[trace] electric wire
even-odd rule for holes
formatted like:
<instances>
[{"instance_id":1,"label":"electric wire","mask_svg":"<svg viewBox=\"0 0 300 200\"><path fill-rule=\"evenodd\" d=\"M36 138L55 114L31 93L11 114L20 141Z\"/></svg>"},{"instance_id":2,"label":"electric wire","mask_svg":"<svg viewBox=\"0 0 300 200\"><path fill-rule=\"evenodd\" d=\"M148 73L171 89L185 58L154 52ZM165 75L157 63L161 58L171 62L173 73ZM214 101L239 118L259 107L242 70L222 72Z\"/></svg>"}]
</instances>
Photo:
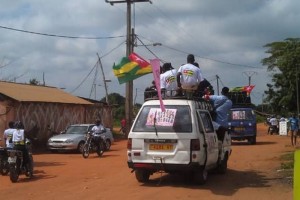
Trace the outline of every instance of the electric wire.
<instances>
[{"instance_id":1,"label":"electric wire","mask_svg":"<svg viewBox=\"0 0 300 200\"><path fill-rule=\"evenodd\" d=\"M32 34L45 36L52 37L66 38L73 39L84 39L91 40L108 39L112 39L124 37L126 36L115 36L99 37L92 37L76 36L69 36L63 35L51 34L38 32L30 31L19 29L3 26L0 25L0 28L9 30L21 32L26 33Z\"/></svg>"}]
</instances>

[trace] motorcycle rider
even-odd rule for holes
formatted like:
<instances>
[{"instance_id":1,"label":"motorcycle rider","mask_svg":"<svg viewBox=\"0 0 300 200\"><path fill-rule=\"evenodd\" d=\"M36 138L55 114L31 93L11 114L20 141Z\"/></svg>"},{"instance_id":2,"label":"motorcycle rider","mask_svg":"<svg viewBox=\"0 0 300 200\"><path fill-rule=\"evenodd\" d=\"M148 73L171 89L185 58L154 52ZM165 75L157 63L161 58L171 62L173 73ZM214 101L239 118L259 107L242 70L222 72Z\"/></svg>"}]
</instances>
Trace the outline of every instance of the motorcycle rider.
<instances>
[{"instance_id":1,"label":"motorcycle rider","mask_svg":"<svg viewBox=\"0 0 300 200\"><path fill-rule=\"evenodd\" d=\"M278 122L277 118L273 115L270 120L270 126L271 124L270 128L270 132L271 132L271 127L277 135L279 132L278 126ZM269 133L272 134L273 134L273 133Z\"/></svg>"},{"instance_id":2,"label":"motorcycle rider","mask_svg":"<svg viewBox=\"0 0 300 200\"><path fill-rule=\"evenodd\" d=\"M90 130L95 134L100 134L104 132L105 132L105 128L104 127L101 123L101 120L99 119L97 119L95 124L97 124Z\"/></svg>"},{"instance_id":3,"label":"motorcycle rider","mask_svg":"<svg viewBox=\"0 0 300 200\"><path fill-rule=\"evenodd\" d=\"M15 130L14 126L14 122L12 121L11 120L8 124L8 126L9 128L4 131L4 139L6 148L13 148L13 144L12 139L13 133Z\"/></svg>"},{"instance_id":4,"label":"motorcycle rider","mask_svg":"<svg viewBox=\"0 0 300 200\"><path fill-rule=\"evenodd\" d=\"M12 141L14 145L14 149L22 151L23 155L23 166L27 166L26 165L29 161L29 154L28 150L26 146L26 141L24 127L23 123L20 121L16 121L14 125L15 129L12 136ZM26 172L29 172L29 169L26 168Z\"/></svg>"}]
</instances>

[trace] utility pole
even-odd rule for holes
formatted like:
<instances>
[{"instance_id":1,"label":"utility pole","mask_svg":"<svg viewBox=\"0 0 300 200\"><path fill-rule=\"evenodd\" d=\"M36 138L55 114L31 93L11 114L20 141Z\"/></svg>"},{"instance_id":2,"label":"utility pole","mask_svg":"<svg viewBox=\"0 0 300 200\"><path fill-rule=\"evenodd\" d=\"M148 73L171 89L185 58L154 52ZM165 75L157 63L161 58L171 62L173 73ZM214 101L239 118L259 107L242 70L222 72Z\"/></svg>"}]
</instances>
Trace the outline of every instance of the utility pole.
<instances>
[{"instance_id":1,"label":"utility pole","mask_svg":"<svg viewBox=\"0 0 300 200\"><path fill-rule=\"evenodd\" d=\"M217 81L217 95L219 95L219 77L220 76L216 75Z\"/></svg>"},{"instance_id":2,"label":"utility pole","mask_svg":"<svg viewBox=\"0 0 300 200\"><path fill-rule=\"evenodd\" d=\"M246 71L248 72L243 72L243 75L244 73L247 77L248 75L248 84L250 87L251 83L251 78L252 76L257 74L257 72L253 71Z\"/></svg>"},{"instance_id":3,"label":"utility pole","mask_svg":"<svg viewBox=\"0 0 300 200\"><path fill-rule=\"evenodd\" d=\"M133 51L134 43L134 35L133 30L131 27L131 4L135 3L144 2L148 2L153 3L149 0L117 0L115 1L105 0L106 3L111 3L109 4L113 6L116 3L126 3L127 5L127 25L126 54L127 58ZM127 138L133 119L133 81L130 81L126 83L126 90L125 109L126 129L126 136Z\"/></svg>"},{"instance_id":4,"label":"utility pole","mask_svg":"<svg viewBox=\"0 0 300 200\"><path fill-rule=\"evenodd\" d=\"M97 53L98 58L100 67L101 67L102 74L104 85L106 97L106 101L107 105L109 105L108 94L107 88L107 84L105 83L110 82L110 80L106 80L105 78L105 74L104 73L102 64L99 54Z\"/></svg>"}]
</instances>

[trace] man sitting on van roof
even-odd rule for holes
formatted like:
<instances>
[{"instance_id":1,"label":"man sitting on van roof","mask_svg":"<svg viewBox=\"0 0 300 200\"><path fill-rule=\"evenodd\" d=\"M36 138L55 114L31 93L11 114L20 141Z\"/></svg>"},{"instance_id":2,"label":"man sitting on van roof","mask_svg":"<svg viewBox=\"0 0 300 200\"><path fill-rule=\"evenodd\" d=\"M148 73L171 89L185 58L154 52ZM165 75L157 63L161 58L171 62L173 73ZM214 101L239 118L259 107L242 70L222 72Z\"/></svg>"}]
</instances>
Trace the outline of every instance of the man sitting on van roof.
<instances>
[{"instance_id":1,"label":"man sitting on van roof","mask_svg":"<svg viewBox=\"0 0 300 200\"><path fill-rule=\"evenodd\" d=\"M194 55L190 54L187 57L187 64L183 65L178 69L177 76L177 85L179 89L190 90L197 90L199 84L203 79L202 73L200 69L194 65L195 60Z\"/></svg>"}]
</instances>

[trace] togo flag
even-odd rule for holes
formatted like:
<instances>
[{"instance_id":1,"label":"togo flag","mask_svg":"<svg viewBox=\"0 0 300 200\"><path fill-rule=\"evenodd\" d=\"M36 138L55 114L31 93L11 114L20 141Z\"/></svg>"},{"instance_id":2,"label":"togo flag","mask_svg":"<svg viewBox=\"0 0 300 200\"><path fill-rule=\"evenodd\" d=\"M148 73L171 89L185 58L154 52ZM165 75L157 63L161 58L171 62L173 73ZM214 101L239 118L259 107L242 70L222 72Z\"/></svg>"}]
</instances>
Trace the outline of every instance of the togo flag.
<instances>
[{"instance_id":1,"label":"togo flag","mask_svg":"<svg viewBox=\"0 0 300 200\"><path fill-rule=\"evenodd\" d=\"M113 71L116 77L118 78L119 84L122 84L131 81L140 77L144 75L148 74L152 72L152 68L149 62L148 62L135 53L131 53L128 57L123 57L120 62L119 64L113 66Z\"/></svg>"}]
</instances>

